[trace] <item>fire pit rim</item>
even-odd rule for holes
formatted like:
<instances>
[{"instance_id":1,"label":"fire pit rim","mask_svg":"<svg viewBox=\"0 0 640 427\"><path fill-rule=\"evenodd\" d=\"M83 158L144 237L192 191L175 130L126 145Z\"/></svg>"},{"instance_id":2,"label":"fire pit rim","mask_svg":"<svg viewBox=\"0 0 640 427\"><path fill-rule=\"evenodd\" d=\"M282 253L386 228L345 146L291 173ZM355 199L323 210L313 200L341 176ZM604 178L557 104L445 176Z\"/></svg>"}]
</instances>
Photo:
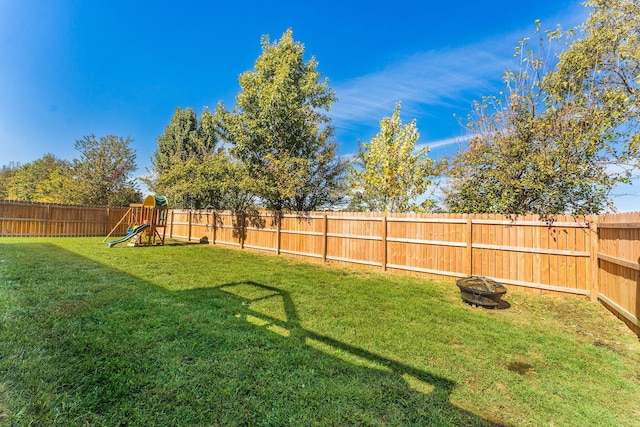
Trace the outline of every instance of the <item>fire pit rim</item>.
<instances>
[{"instance_id":1,"label":"fire pit rim","mask_svg":"<svg viewBox=\"0 0 640 427\"><path fill-rule=\"evenodd\" d=\"M462 299L466 302L473 305L479 305L487 307L494 307L498 306L502 297L507 291L506 287L492 279L481 276L473 275L468 277L459 279L455 282L460 290ZM465 282L468 282L475 279L477 285L479 280L481 282L485 289L479 289L476 287L465 286Z\"/></svg>"}]
</instances>

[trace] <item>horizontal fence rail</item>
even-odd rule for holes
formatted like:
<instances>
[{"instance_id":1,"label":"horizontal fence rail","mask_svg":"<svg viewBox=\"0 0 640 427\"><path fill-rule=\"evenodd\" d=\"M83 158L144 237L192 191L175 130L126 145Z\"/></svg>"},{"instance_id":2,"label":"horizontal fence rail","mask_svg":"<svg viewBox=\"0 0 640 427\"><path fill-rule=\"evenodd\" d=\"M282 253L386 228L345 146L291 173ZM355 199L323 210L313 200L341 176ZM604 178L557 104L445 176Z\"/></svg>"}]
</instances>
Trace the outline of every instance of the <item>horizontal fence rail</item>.
<instances>
[{"instance_id":1,"label":"horizontal fence rail","mask_svg":"<svg viewBox=\"0 0 640 427\"><path fill-rule=\"evenodd\" d=\"M521 216L515 219L498 215L358 213L350 212L315 212L300 214L276 214L264 212L238 212L202 210L170 210L166 230L169 238L250 249L322 261L328 261L449 280L475 275L488 277L517 289L533 292L582 296L600 301L640 335L640 213L605 215L584 218L580 221L570 216L559 216L552 222L542 221L538 216ZM127 208L87 207L0 201L0 236L103 236L110 232L126 214ZM113 235L125 235L127 225L122 223Z\"/></svg>"}]
</instances>

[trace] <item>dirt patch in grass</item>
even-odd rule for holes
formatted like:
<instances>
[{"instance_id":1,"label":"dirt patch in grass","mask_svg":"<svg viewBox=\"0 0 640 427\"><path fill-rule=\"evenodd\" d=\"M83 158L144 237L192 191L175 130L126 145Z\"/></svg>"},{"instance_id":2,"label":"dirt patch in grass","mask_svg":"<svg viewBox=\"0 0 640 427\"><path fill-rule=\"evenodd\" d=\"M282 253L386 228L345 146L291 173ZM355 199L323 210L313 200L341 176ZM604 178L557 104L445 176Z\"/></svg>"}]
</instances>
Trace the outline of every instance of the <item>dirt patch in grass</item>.
<instances>
[{"instance_id":1,"label":"dirt patch in grass","mask_svg":"<svg viewBox=\"0 0 640 427\"><path fill-rule=\"evenodd\" d=\"M624 355L627 351L626 347L618 342L596 339L593 343L594 346L604 348L609 350L620 355Z\"/></svg>"},{"instance_id":2,"label":"dirt patch in grass","mask_svg":"<svg viewBox=\"0 0 640 427\"><path fill-rule=\"evenodd\" d=\"M558 297L511 292L506 299L510 300L512 307L508 312L512 313L514 317L521 316L525 322L529 322L533 318L546 328L552 327L556 330L562 330L576 337L578 341L609 350L620 355L625 355L635 350L638 344L638 338L633 335L622 321L618 320L598 303L592 303L575 297Z\"/></svg>"},{"instance_id":3,"label":"dirt patch in grass","mask_svg":"<svg viewBox=\"0 0 640 427\"><path fill-rule=\"evenodd\" d=\"M517 373L521 375L524 375L529 372L535 370L534 366L524 362L515 361L510 363L507 367L507 369L513 372Z\"/></svg>"}]
</instances>

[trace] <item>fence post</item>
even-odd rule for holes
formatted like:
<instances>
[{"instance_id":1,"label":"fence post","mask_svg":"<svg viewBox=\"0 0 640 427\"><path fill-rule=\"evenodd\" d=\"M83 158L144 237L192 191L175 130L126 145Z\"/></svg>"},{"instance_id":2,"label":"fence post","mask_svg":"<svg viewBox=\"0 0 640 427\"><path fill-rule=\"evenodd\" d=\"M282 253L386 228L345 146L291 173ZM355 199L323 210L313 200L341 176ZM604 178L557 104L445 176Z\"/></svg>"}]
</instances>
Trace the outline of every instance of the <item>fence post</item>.
<instances>
[{"instance_id":1,"label":"fence post","mask_svg":"<svg viewBox=\"0 0 640 427\"><path fill-rule=\"evenodd\" d=\"M217 231L217 220L216 213L217 212L213 211L212 216L212 244L214 244L216 243Z\"/></svg>"},{"instance_id":2,"label":"fence post","mask_svg":"<svg viewBox=\"0 0 640 427\"><path fill-rule=\"evenodd\" d=\"M246 230L245 229L245 213L244 211L240 213L239 224L240 228L239 233L240 231L239 239L240 237L240 245L241 249L244 249L245 237Z\"/></svg>"},{"instance_id":3,"label":"fence post","mask_svg":"<svg viewBox=\"0 0 640 427\"><path fill-rule=\"evenodd\" d=\"M101 234L104 235L108 234L109 230L110 211L110 209L108 206L106 209L106 215L104 227L104 232Z\"/></svg>"},{"instance_id":4,"label":"fence post","mask_svg":"<svg viewBox=\"0 0 640 427\"><path fill-rule=\"evenodd\" d=\"M189 209L188 214L188 231L187 242L189 242L191 241L192 231L192 213L191 209Z\"/></svg>"},{"instance_id":5,"label":"fence post","mask_svg":"<svg viewBox=\"0 0 640 427\"><path fill-rule=\"evenodd\" d=\"M322 254L322 258L323 262L327 262L328 240L328 236L327 238L328 230L328 217L327 212L323 213L323 237Z\"/></svg>"},{"instance_id":6,"label":"fence post","mask_svg":"<svg viewBox=\"0 0 640 427\"><path fill-rule=\"evenodd\" d=\"M175 211L173 210L171 210L171 219L169 233L169 237L172 238L173 238L173 231L174 219L174 215Z\"/></svg>"},{"instance_id":7,"label":"fence post","mask_svg":"<svg viewBox=\"0 0 640 427\"><path fill-rule=\"evenodd\" d=\"M467 213L467 221L465 230L466 238L466 243L467 273L468 277L473 275L473 252L472 248L473 238L473 228L472 217Z\"/></svg>"},{"instance_id":8,"label":"fence post","mask_svg":"<svg viewBox=\"0 0 640 427\"><path fill-rule=\"evenodd\" d=\"M281 230L282 212L279 211L275 213L276 217L276 255L280 255L281 239Z\"/></svg>"},{"instance_id":9,"label":"fence post","mask_svg":"<svg viewBox=\"0 0 640 427\"><path fill-rule=\"evenodd\" d=\"M382 260L381 261L383 271L387 271L387 213L384 211L381 223L381 253Z\"/></svg>"},{"instance_id":10,"label":"fence post","mask_svg":"<svg viewBox=\"0 0 640 427\"><path fill-rule=\"evenodd\" d=\"M51 205L49 204L47 204L46 216L45 223L45 235L46 237L50 237L51 233L50 228L50 221L51 209Z\"/></svg>"},{"instance_id":11,"label":"fence post","mask_svg":"<svg viewBox=\"0 0 640 427\"><path fill-rule=\"evenodd\" d=\"M598 301L599 285L599 277L600 273L598 253L599 249L599 238L598 219L596 216L593 222L591 222L589 226L590 232L590 253L591 273L590 296L590 301Z\"/></svg>"}]
</instances>

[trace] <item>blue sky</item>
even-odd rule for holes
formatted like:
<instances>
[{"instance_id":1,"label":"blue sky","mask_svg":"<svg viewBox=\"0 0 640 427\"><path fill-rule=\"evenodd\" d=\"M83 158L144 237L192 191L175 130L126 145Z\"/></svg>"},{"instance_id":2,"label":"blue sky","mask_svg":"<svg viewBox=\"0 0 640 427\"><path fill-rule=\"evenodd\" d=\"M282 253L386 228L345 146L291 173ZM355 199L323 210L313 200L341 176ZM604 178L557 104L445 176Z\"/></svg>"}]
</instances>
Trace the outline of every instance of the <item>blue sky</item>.
<instances>
[{"instance_id":1,"label":"blue sky","mask_svg":"<svg viewBox=\"0 0 640 427\"><path fill-rule=\"evenodd\" d=\"M532 35L536 18L550 29L560 23L565 29L583 22L588 12L579 1L514 2L510 0L482 1L337 1L313 2L291 1L200 1L0 0L0 165L15 162L26 163L49 153L68 160L78 156L73 143L87 134L130 136L137 153L139 173L144 174L158 140L176 107L193 107L198 113L222 100L230 109L239 90L238 75L252 68L261 51L260 38L266 34L276 41L288 27L293 29L294 39L303 43L308 57L313 56L339 99L329 111L341 155L355 154L358 140L367 141L379 130L379 121L392 113L396 101L403 101L402 121L416 119L421 135L420 144L430 145L432 158L454 154L464 133L459 122L470 112L473 100L500 92L503 71L514 66L512 51L520 38ZM628 210L624 202L618 207Z\"/></svg>"}]
</instances>

